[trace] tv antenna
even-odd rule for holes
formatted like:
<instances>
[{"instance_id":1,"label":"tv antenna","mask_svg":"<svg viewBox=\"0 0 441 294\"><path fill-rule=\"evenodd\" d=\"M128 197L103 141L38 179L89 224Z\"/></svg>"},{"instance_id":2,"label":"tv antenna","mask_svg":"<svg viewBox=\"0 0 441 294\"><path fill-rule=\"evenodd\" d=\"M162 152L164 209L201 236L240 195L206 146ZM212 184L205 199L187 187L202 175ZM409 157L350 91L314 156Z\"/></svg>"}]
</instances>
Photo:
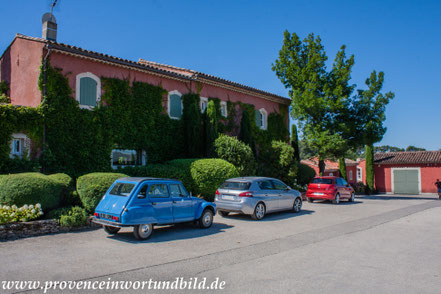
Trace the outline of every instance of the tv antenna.
<instances>
[{"instance_id":1,"label":"tv antenna","mask_svg":"<svg viewBox=\"0 0 441 294\"><path fill-rule=\"evenodd\" d=\"M50 13L52 14L53 13L53 9L56 5L58 0L52 0L51 6L50 4L51 9Z\"/></svg>"}]
</instances>

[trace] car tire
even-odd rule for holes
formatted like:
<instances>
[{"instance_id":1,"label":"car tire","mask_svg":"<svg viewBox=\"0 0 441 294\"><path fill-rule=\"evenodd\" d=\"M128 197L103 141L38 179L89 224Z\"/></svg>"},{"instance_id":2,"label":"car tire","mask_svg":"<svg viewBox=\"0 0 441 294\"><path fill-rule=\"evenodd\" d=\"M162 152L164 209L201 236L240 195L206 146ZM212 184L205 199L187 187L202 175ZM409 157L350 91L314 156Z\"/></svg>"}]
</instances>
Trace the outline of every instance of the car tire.
<instances>
[{"instance_id":1,"label":"car tire","mask_svg":"<svg viewBox=\"0 0 441 294\"><path fill-rule=\"evenodd\" d=\"M353 191L351 194L351 196L348 200L348 202L354 202L355 200L355 195Z\"/></svg>"},{"instance_id":2,"label":"car tire","mask_svg":"<svg viewBox=\"0 0 441 294\"><path fill-rule=\"evenodd\" d=\"M334 200L332 200L332 203L335 204L339 204L340 202L340 195L338 192L335 196Z\"/></svg>"},{"instance_id":3,"label":"car tire","mask_svg":"<svg viewBox=\"0 0 441 294\"><path fill-rule=\"evenodd\" d=\"M299 213L301 211L302 205L302 201L300 197L298 197L294 200L293 207L292 211L295 213Z\"/></svg>"},{"instance_id":4,"label":"car tire","mask_svg":"<svg viewBox=\"0 0 441 294\"><path fill-rule=\"evenodd\" d=\"M213 214L212 210L207 208L207 209L204 210L200 218L199 219L199 224L200 228L206 229L211 227L213 222Z\"/></svg>"},{"instance_id":5,"label":"car tire","mask_svg":"<svg viewBox=\"0 0 441 294\"><path fill-rule=\"evenodd\" d=\"M147 240L152 235L153 231L153 224L140 224L142 225L138 225L134 226L134 230L133 231L135 238L139 240Z\"/></svg>"},{"instance_id":6,"label":"car tire","mask_svg":"<svg viewBox=\"0 0 441 294\"><path fill-rule=\"evenodd\" d=\"M314 201L315 200L308 197L307 200L309 203L313 203Z\"/></svg>"},{"instance_id":7,"label":"car tire","mask_svg":"<svg viewBox=\"0 0 441 294\"><path fill-rule=\"evenodd\" d=\"M260 220L264 218L266 212L266 208L264 204L265 203L259 202L256 206L254 210L254 214L253 212L252 217L255 220Z\"/></svg>"},{"instance_id":8,"label":"car tire","mask_svg":"<svg viewBox=\"0 0 441 294\"><path fill-rule=\"evenodd\" d=\"M227 217L228 216L230 212L222 211L218 211L218 214L223 217Z\"/></svg>"},{"instance_id":9,"label":"car tire","mask_svg":"<svg viewBox=\"0 0 441 294\"><path fill-rule=\"evenodd\" d=\"M103 226L104 228L104 230L107 234L112 235L117 234L120 230L120 228L109 226Z\"/></svg>"}]
</instances>

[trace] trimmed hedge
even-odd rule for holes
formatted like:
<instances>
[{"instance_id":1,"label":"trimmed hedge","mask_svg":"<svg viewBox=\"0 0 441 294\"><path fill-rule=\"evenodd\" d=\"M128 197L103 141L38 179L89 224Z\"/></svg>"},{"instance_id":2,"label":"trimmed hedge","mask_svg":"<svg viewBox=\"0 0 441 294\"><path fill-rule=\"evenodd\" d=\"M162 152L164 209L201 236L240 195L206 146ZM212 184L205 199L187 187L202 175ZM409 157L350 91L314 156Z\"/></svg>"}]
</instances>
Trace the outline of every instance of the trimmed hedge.
<instances>
[{"instance_id":1,"label":"trimmed hedge","mask_svg":"<svg viewBox=\"0 0 441 294\"><path fill-rule=\"evenodd\" d=\"M85 209L77 206L71 208L65 212L61 215L59 220L60 226L65 227L76 227L85 225L88 217L88 215Z\"/></svg>"},{"instance_id":2,"label":"trimmed hedge","mask_svg":"<svg viewBox=\"0 0 441 294\"><path fill-rule=\"evenodd\" d=\"M69 175L61 173L56 173L58 174L53 174L48 176L49 178L54 180L61 184L63 188L62 193L62 204L63 206L67 205L72 204L72 194L74 191L74 184L73 180Z\"/></svg>"},{"instance_id":3,"label":"trimmed hedge","mask_svg":"<svg viewBox=\"0 0 441 294\"><path fill-rule=\"evenodd\" d=\"M0 203L11 205L23 206L24 204L40 203L44 212L59 207L62 201L66 186L60 179L67 180L66 175L48 176L38 173L20 173L18 174L4 175L0 177Z\"/></svg>"},{"instance_id":4,"label":"trimmed hedge","mask_svg":"<svg viewBox=\"0 0 441 294\"><path fill-rule=\"evenodd\" d=\"M91 173L82 176L78 178L77 183L77 191L83 206L88 212L92 213L99 202L103 196L115 180L126 176L125 174L117 173Z\"/></svg>"},{"instance_id":5,"label":"trimmed hedge","mask_svg":"<svg viewBox=\"0 0 441 294\"><path fill-rule=\"evenodd\" d=\"M221 135L216 139L214 144L216 156L229 162L235 166L241 176L252 176L256 174L256 168L257 166L251 147L234 137L229 136L225 135Z\"/></svg>"},{"instance_id":6,"label":"trimmed hedge","mask_svg":"<svg viewBox=\"0 0 441 294\"><path fill-rule=\"evenodd\" d=\"M228 178L238 177L239 173L234 165L222 159L178 159L165 163L167 164L153 164L141 167L128 167L118 170L131 176L148 177L168 178L180 180L188 190L192 192L195 195L201 195L206 201L213 201L216 189Z\"/></svg>"}]
</instances>

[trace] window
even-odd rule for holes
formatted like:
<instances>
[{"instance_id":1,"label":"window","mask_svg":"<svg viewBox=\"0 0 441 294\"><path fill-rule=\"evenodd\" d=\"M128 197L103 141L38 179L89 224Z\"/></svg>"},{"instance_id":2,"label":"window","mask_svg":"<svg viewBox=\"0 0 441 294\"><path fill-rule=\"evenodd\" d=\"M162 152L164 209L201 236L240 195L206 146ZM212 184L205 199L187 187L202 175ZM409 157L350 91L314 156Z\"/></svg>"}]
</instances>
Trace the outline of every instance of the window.
<instances>
[{"instance_id":1,"label":"window","mask_svg":"<svg viewBox=\"0 0 441 294\"><path fill-rule=\"evenodd\" d=\"M255 110L255 118L256 126L260 128L261 129L266 130L267 128L267 113L265 109L263 108L259 109L261 110Z\"/></svg>"},{"instance_id":2,"label":"window","mask_svg":"<svg viewBox=\"0 0 441 294\"><path fill-rule=\"evenodd\" d=\"M200 100L200 105L201 113L205 113L207 109L208 105L208 98L201 97Z\"/></svg>"},{"instance_id":3,"label":"window","mask_svg":"<svg viewBox=\"0 0 441 294\"><path fill-rule=\"evenodd\" d=\"M357 182L362 182L362 169L361 167L357 167Z\"/></svg>"},{"instance_id":4,"label":"window","mask_svg":"<svg viewBox=\"0 0 441 294\"><path fill-rule=\"evenodd\" d=\"M333 176L333 172L331 172L330 171L329 176Z\"/></svg>"},{"instance_id":5,"label":"window","mask_svg":"<svg viewBox=\"0 0 441 294\"><path fill-rule=\"evenodd\" d=\"M168 198L169 196L169 194L168 189L166 184L154 184L150 186L149 195L149 197L154 198Z\"/></svg>"},{"instance_id":6,"label":"window","mask_svg":"<svg viewBox=\"0 0 441 294\"><path fill-rule=\"evenodd\" d=\"M333 180L332 179L320 178L314 178L312 182L312 183L317 184L333 184Z\"/></svg>"},{"instance_id":7,"label":"window","mask_svg":"<svg viewBox=\"0 0 441 294\"><path fill-rule=\"evenodd\" d=\"M183 186L179 184L171 184L169 185L170 191L170 195L171 193L172 197L187 197L188 195L187 191L183 190Z\"/></svg>"},{"instance_id":8,"label":"window","mask_svg":"<svg viewBox=\"0 0 441 294\"><path fill-rule=\"evenodd\" d=\"M223 101L221 101L220 106L221 114L223 117L227 117L227 102Z\"/></svg>"},{"instance_id":9,"label":"window","mask_svg":"<svg viewBox=\"0 0 441 294\"><path fill-rule=\"evenodd\" d=\"M272 182L274 186L275 189L278 190L285 190L289 187L280 181L272 180Z\"/></svg>"},{"instance_id":10,"label":"window","mask_svg":"<svg viewBox=\"0 0 441 294\"><path fill-rule=\"evenodd\" d=\"M170 91L168 97L168 113L171 119L180 119L182 116L183 106L180 92L176 91Z\"/></svg>"},{"instance_id":11,"label":"window","mask_svg":"<svg viewBox=\"0 0 441 294\"><path fill-rule=\"evenodd\" d=\"M87 73L82 73L77 75L76 80L76 98L79 103L81 108L91 109L97 106L99 99L100 101L101 89L101 83L99 78L90 72L85 72Z\"/></svg>"},{"instance_id":12,"label":"window","mask_svg":"<svg viewBox=\"0 0 441 294\"><path fill-rule=\"evenodd\" d=\"M261 190L273 190L273 186L270 181L260 181L259 180L258 185Z\"/></svg>"},{"instance_id":13,"label":"window","mask_svg":"<svg viewBox=\"0 0 441 294\"><path fill-rule=\"evenodd\" d=\"M131 192L135 185L134 184L122 183L116 183L112 189L109 194L117 196L122 196L126 197L130 195Z\"/></svg>"},{"instance_id":14,"label":"window","mask_svg":"<svg viewBox=\"0 0 441 294\"><path fill-rule=\"evenodd\" d=\"M349 172L349 180L352 181L353 179L353 173L351 169Z\"/></svg>"},{"instance_id":15,"label":"window","mask_svg":"<svg viewBox=\"0 0 441 294\"><path fill-rule=\"evenodd\" d=\"M348 184L345 179L341 178L340 181L341 179L341 185L345 186L348 185Z\"/></svg>"},{"instance_id":16,"label":"window","mask_svg":"<svg viewBox=\"0 0 441 294\"><path fill-rule=\"evenodd\" d=\"M138 194L138 198L146 198L147 194L147 192L148 184L144 184L141 188Z\"/></svg>"},{"instance_id":17,"label":"window","mask_svg":"<svg viewBox=\"0 0 441 294\"><path fill-rule=\"evenodd\" d=\"M146 152L142 150L136 150L118 149L114 149L113 151L112 149L111 160L111 164L113 169L116 169L118 167L133 166L142 165L146 165L147 161L147 159Z\"/></svg>"},{"instance_id":18,"label":"window","mask_svg":"<svg viewBox=\"0 0 441 294\"><path fill-rule=\"evenodd\" d=\"M242 190L248 190L250 187L251 183L247 182L235 182L227 181L223 183L220 188L222 189L237 190L241 191Z\"/></svg>"},{"instance_id":19,"label":"window","mask_svg":"<svg viewBox=\"0 0 441 294\"><path fill-rule=\"evenodd\" d=\"M12 135L12 139L10 143L10 158L12 158L17 157L22 158L25 156L29 156L30 154L30 141L28 137L25 134L21 133L15 133L13 134Z\"/></svg>"}]
</instances>

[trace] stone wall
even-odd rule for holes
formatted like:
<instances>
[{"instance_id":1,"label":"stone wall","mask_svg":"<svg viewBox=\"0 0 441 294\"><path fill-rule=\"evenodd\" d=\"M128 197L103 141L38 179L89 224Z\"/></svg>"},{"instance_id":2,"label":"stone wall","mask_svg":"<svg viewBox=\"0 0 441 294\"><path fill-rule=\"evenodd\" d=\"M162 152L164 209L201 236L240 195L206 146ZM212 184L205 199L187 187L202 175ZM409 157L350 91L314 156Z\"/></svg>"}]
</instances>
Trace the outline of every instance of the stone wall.
<instances>
[{"instance_id":1,"label":"stone wall","mask_svg":"<svg viewBox=\"0 0 441 294\"><path fill-rule=\"evenodd\" d=\"M53 219L48 220L41 220L25 222L21 222L9 224L0 225L0 240L16 239L34 236L49 234L72 231L82 230L92 228L97 228L101 226L93 223L89 219L86 226L78 227L61 227L57 221Z\"/></svg>"}]
</instances>

